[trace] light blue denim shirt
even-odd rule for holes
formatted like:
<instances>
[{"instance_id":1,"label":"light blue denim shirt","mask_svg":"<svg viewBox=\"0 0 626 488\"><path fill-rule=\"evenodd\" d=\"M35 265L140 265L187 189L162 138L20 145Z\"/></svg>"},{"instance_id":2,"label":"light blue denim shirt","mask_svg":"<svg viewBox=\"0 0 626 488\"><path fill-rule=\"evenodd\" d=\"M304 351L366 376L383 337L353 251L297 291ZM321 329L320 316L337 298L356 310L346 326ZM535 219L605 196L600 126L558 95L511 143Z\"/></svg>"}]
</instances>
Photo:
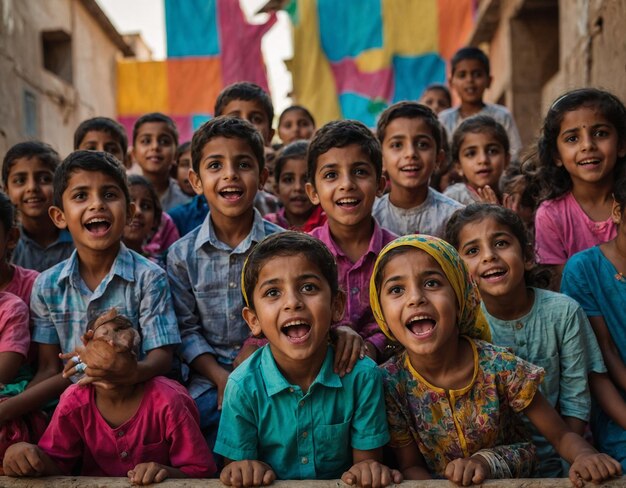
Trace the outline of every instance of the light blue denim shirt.
<instances>
[{"instance_id":1,"label":"light blue denim shirt","mask_svg":"<svg viewBox=\"0 0 626 488\"><path fill-rule=\"evenodd\" d=\"M259 460L269 464L279 479L337 479L353 465L353 449L370 450L384 446L389 440L381 372L369 358L357 361L353 370L342 378L333 372L334 349L329 346L320 372L305 394L299 386L290 384L277 367L269 345L257 351L230 375L225 391L221 417L215 451L231 460Z\"/></svg>"},{"instance_id":2,"label":"light blue denim shirt","mask_svg":"<svg viewBox=\"0 0 626 488\"><path fill-rule=\"evenodd\" d=\"M60 230L59 234L56 240L45 248L41 246L24 232L23 228L20 227L20 237L16 246L11 256L11 262L16 265L29 269L33 269L40 272L44 271L69 258L74 250L74 244L70 233L65 229Z\"/></svg>"},{"instance_id":3,"label":"light blue denim shirt","mask_svg":"<svg viewBox=\"0 0 626 488\"><path fill-rule=\"evenodd\" d=\"M62 352L70 352L81 343L80 338L85 332L89 321L112 308L128 317L141 336L142 341L140 359L149 351L156 348L181 343L169 287L165 273L160 267L121 244L119 252L108 274L93 292L85 284L79 272L78 255L76 251L69 258L39 275L35 281L31 297L32 340L39 343L59 344Z\"/></svg>"},{"instance_id":4,"label":"light blue denim shirt","mask_svg":"<svg viewBox=\"0 0 626 488\"><path fill-rule=\"evenodd\" d=\"M511 348L516 355L529 362L545 369L544 380L539 388L541 393L553 407L557 408L562 416L574 417L586 421L590 419L591 400L587 377L590 372L605 373L606 369L595 335L583 310L577 302L562 294L532 287L534 294L534 303L529 313L515 320L501 320L489 314L483 302L482 307L490 327L494 344ZM533 428L529 425L533 434L533 441L537 447L538 471L542 477L562 477L560 458L552 446Z\"/></svg>"},{"instance_id":5,"label":"light blue denim shirt","mask_svg":"<svg viewBox=\"0 0 626 488\"><path fill-rule=\"evenodd\" d=\"M240 283L243 265L253 246L269 235L284 229L263 219L256 209L250 234L233 249L217 238L209 213L203 223L170 247L167 259L167 271L182 339L180 353L184 361L189 364L198 356L205 353L213 354L219 362L227 366L231 365L243 343L251 334L242 316L243 302ZM195 398L213 386L209 380L199 375L193 375L189 387L190 394Z\"/></svg>"}]
</instances>

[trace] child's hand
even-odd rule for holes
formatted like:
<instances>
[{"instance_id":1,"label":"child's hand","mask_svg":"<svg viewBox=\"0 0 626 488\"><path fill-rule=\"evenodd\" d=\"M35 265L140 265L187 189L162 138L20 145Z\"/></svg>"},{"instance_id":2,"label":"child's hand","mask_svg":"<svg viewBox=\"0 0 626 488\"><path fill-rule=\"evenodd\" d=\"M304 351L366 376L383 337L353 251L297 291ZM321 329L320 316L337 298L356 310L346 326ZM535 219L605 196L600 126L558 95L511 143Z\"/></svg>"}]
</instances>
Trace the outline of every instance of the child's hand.
<instances>
[{"instance_id":1,"label":"child's hand","mask_svg":"<svg viewBox=\"0 0 626 488\"><path fill-rule=\"evenodd\" d=\"M516 213L518 213L520 209L521 196L519 193L515 193L511 194L505 193L503 196L503 206L511 210Z\"/></svg>"},{"instance_id":2,"label":"child's hand","mask_svg":"<svg viewBox=\"0 0 626 488\"><path fill-rule=\"evenodd\" d=\"M217 406L218 410L221 410L222 406L223 399L224 393L229 375L229 372L221 368L221 372L220 372L218 377L214 378L217 390L218 395L217 402Z\"/></svg>"},{"instance_id":3,"label":"child's hand","mask_svg":"<svg viewBox=\"0 0 626 488\"><path fill-rule=\"evenodd\" d=\"M620 463L606 454L600 453L584 453L576 457L569 470L569 477L573 485L577 487L584 487L584 481L591 481L598 483L613 477L621 475L622 471Z\"/></svg>"},{"instance_id":4,"label":"child's hand","mask_svg":"<svg viewBox=\"0 0 626 488\"><path fill-rule=\"evenodd\" d=\"M343 473L341 480L348 485L354 485L365 488L379 488L387 486L392 483L397 484L402 482L403 478L401 473L397 470L388 468L387 466L373 460L365 460L354 465L347 471Z\"/></svg>"},{"instance_id":5,"label":"child's hand","mask_svg":"<svg viewBox=\"0 0 626 488\"><path fill-rule=\"evenodd\" d=\"M494 190L488 185L485 186L476 190L480 198L482 203L500 204L497 196Z\"/></svg>"},{"instance_id":6,"label":"child's hand","mask_svg":"<svg viewBox=\"0 0 626 488\"><path fill-rule=\"evenodd\" d=\"M351 328L347 326L337 326L333 331L333 342L335 346L335 351L334 372L342 377L347 373L351 372L354 365L358 359L362 359L365 355L367 351L365 344L361 336Z\"/></svg>"},{"instance_id":7,"label":"child's hand","mask_svg":"<svg viewBox=\"0 0 626 488\"><path fill-rule=\"evenodd\" d=\"M265 486L269 485L276 479L276 475L272 469L268 464L254 460L245 460L243 461L234 461L225 466L220 475L221 482L227 486L241 487L258 486Z\"/></svg>"},{"instance_id":8,"label":"child's hand","mask_svg":"<svg viewBox=\"0 0 626 488\"><path fill-rule=\"evenodd\" d=\"M472 456L472 457L456 459L447 464L444 475L447 479L456 484L462 486L467 486L481 483L490 476L490 470L487 462L480 456Z\"/></svg>"},{"instance_id":9,"label":"child's hand","mask_svg":"<svg viewBox=\"0 0 626 488\"><path fill-rule=\"evenodd\" d=\"M3 462L4 475L15 477L30 476L39 476L43 474L45 470L45 463L43 458L41 449L36 445L24 442L11 445L6 451Z\"/></svg>"},{"instance_id":10,"label":"child's hand","mask_svg":"<svg viewBox=\"0 0 626 488\"><path fill-rule=\"evenodd\" d=\"M159 483L165 480L169 474L167 467L154 462L149 462L147 463L141 463L135 466L133 470L128 471L127 475L133 485L148 485L154 483Z\"/></svg>"}]
</instances>

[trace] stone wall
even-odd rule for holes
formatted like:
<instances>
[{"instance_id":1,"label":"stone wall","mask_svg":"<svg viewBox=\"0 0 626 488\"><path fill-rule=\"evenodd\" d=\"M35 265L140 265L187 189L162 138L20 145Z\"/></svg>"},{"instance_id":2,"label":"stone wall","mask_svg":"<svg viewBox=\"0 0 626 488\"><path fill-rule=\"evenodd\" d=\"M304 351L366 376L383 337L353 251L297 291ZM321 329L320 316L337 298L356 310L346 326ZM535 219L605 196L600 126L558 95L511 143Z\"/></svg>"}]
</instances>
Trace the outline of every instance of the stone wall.
<instances>
[{"instance_id":1,"label":"stone wall","mask_svg":"<svg viewBox=\"0 0 626 488\"><path fill-rule=\"evenodd\" d=\"M13 144L33 137L49 143L64 156L72 150L74 130L82 120L98 115L114 117L116 113L116 98L115 61L121 52L80 0L0 0L0 99L0 155ZM70 56L72 73L70 82L44 68L44 58L42 32L69 36L71 40ZM29 103L32 110L30 120L27 107Z\"/></svg>"}]
</instances>

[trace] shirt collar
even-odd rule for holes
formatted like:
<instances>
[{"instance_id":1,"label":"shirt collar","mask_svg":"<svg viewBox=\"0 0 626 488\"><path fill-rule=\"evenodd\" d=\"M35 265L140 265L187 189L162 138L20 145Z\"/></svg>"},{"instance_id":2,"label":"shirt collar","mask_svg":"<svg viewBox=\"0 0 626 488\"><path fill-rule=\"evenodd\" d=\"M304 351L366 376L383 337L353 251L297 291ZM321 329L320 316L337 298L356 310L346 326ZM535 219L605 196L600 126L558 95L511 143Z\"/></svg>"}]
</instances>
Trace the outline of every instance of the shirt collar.
<instances>
[{"instance_id":1,"label":"shirt collar","mask_svg":"<svg viewBox=\"0 0 626 488\"><path fill-rule=\"evenodd\" d=\"M261 360L261 366L263 374L263 378L268 396L272 396L295 386L290 384L279 370L271 351L270 346L267 345L263 348ZM316 378L310 386L309 391L313 389L315 384L319 384L331 388L341 388L343 385L339 376L333 371L334 351L333 346L328 346L326 354L320 370Z\"/></svg>"},{"instance_id":2,"label":"shirt collar","mask_svg":"<svg viewBox=\"0 0 626 488\"><path fill-rule=\"evenodd\" d=\"M248 251L252 244L259 242L265 237L265 231L263 223L263 219L260 213L257 209L253 209L254 213L254 217L252 227L249 233L244 240L239 243L235 249L230 248L229 246L218 239L212 222L210 217L211 213L210 210L201 226L195 241L194 250L198 250L208 242L214 248L243 254Z\"/></svg>"},{"instance_id":3,"label":"shirt collar","mask_svg":"<svg viewBox=\"0 0 626 488\"><path fill-rule=\"evenodd\" d=\"M372 253L377 256L384 244L383 241L383 233L382 229L377 223L376 219L372 218L374 226L368 249L365 255L361 259L367 255ZM342 249L337 246L331 235L328 221L321 228L319 237L330 249L334 255L348 258Z\"/></svg>"},{"instance_id":4,"label":"shirt collar","mask_svg":"<svg viewBox=\"0 0 626 488\"><path fill-rule=\"evenodd\" d=\"M135 279L135 272L134 259L131 253L123 243L120 243L120 249L107 276L104 281L110 276L116 275L128 282L133 282ZM64 263L60 271L57 282L60 285L62 281L71 278L73 285L77 286L80 278L79 271L78 250L74 250L70 257Z\"/></svg>"}]
</instances>

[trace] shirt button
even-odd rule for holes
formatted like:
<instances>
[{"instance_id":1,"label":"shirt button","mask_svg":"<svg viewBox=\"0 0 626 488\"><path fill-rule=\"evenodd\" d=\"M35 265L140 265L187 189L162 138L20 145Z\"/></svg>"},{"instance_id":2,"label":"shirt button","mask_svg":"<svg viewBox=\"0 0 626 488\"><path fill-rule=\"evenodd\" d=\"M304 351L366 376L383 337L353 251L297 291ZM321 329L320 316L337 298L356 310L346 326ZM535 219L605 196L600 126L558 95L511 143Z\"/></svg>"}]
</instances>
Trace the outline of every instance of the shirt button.
<instances>
[{"instance_id":1,"label":"shirt button","mask_svg":"<svg viewBox=\"0 0 626 488\"><path fill-rule=\"evenodd\" d=\"M236 288L236 286L237 286L235 282L230 282L229 284L230 288Z\"/></svg>"},{"instance_id":2,"label":"shirt button","mask_svg":"<svg viewBox=\"0 0 626 488\"><path fill-rule=\"evenodd\" d=\"M516 323L515 327L517 330L521 330L523 327L523 323L519 322L517 323Z\"/></svg>"},{"instance_id":3,"label":"shirt button","mask_svg":"<svg viewBox=\"0 0 626 488\"><path fill-rule=\"evenodd\" d=\"M124 451L120 453L120 457L123 459L127 457L128 455L129 454L125 451Z\"/></svg>"},{"instance_id":4,"label":"shirt button","mask_svg":"<svg viewBox=\"0 0 626 488\"><path fill-rule=\"evenodd\" d=\"M306 457L302 457L301 462L303 464L308 464L308 458Z\"/></svg>"},{"instance_id":5,"label":"shirt button","mask_svg":"<svg viewBox=\"0 0 626 488\"><path fill-rule=\"evenodd\" d=\"M305 403L303 400L299 402L299 405L300 407L304 406L304 402Z\"/></svg>"},{"instance_id":6,"label":"shirt button","mask_svg":"<svg viewBox=\"0 0 626 488\"><path fill-rule=\"evenodd\" d=\"M359 289L358 287L354 287L351 289L351 293L354 295L358 294L359 293Z\"/></svg>"},{"instance_id":7,"label":"shirt button","mask_svg":"<svg viewBox=\"0 0 626 488\"><path fill-rule=\"evenodd\" d=\"M118 437L123 437L125 433L123 431L119 431L118 433Z\"/></svg>"},{"instance_id":8,"label":"shirt button","mask_svg":"<svg viewBox=\"0 0 626 488\"><path fill-rule=\"evenodd\" d=\"M230 318L231 320L235 320L236 319L236 315L234 314L230 314Z\"/></svg>"},{"instance_id":9,"label":"shirt button","mask_svg":"<svg viewBox=\"0 0 626 488\"><path fill-rule=\"evenodd\" d=\"M305 430L302 434L303 439L304 438L307 438L308 434L307 430L306 432Z\"/></svg>"}]
</instances>

